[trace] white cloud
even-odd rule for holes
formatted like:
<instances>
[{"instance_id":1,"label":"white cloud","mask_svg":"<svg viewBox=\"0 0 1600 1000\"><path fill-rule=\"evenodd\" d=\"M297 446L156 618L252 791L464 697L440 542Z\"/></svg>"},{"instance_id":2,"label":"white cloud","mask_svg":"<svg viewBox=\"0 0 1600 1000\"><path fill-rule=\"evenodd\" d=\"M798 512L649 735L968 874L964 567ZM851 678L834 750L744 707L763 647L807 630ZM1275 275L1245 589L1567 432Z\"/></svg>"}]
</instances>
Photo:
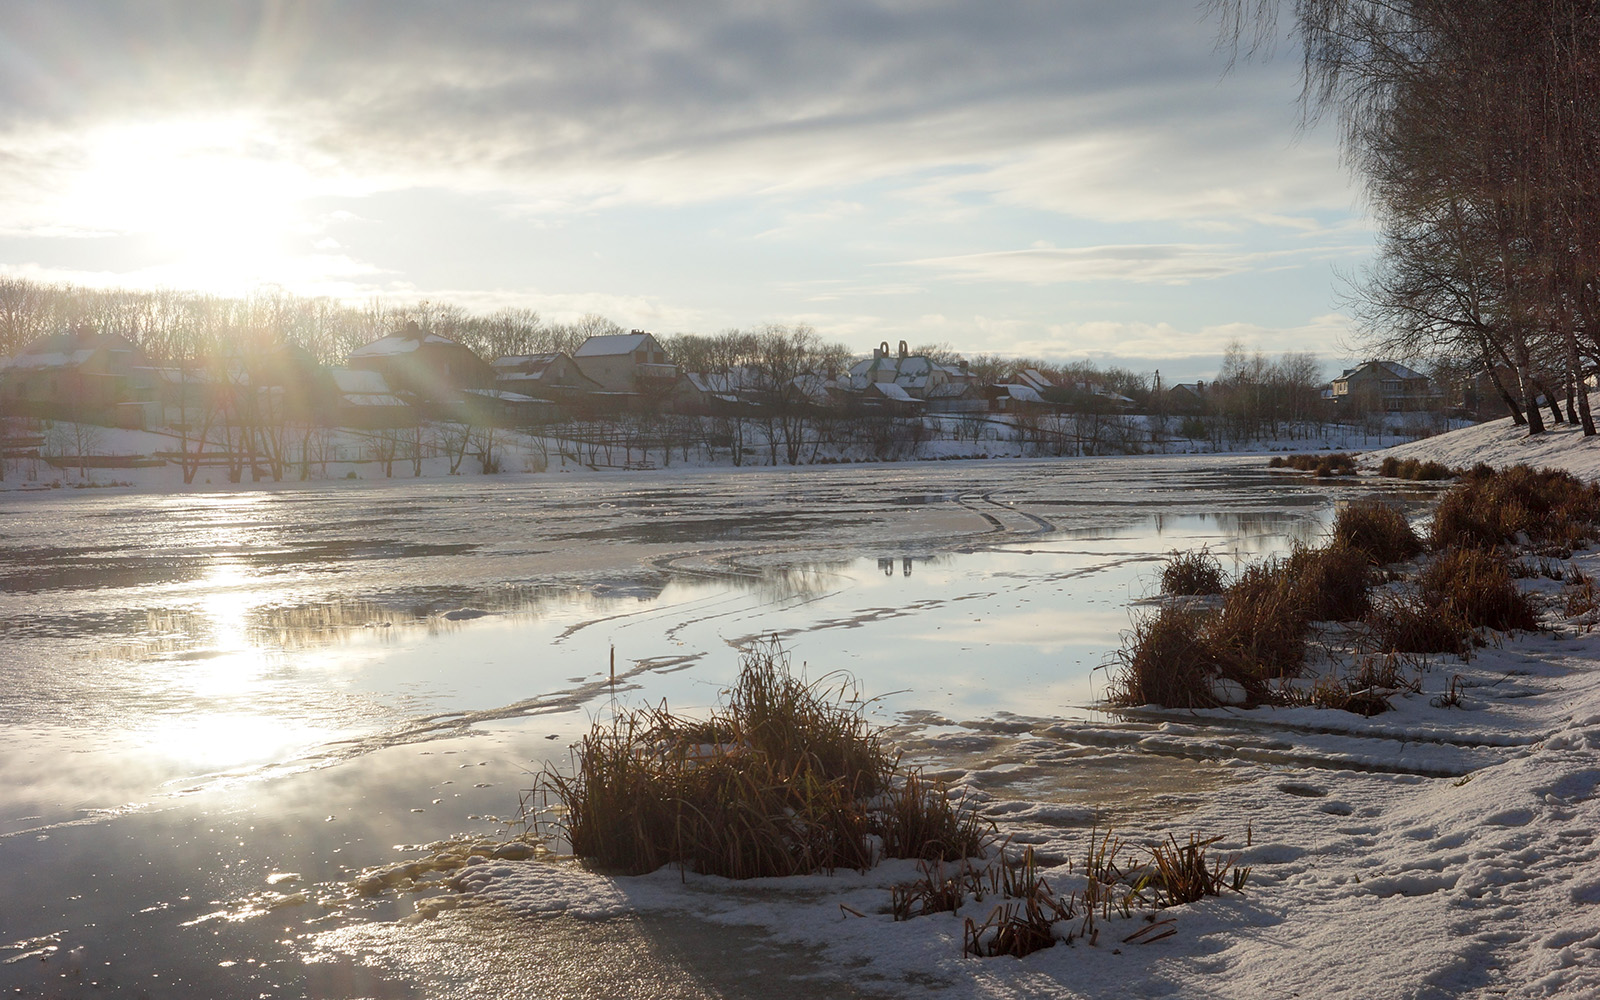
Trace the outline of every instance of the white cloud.
<instances>
[{"instance_id":1,"label":"white cloud","mask_svg":"<svg viewBox=\"0 0 1600 1000\"><path fill-rule=\"evenodd\" d=\"M1214 244L1147 244L1072 248L1033 248L904 261L903 265L944 273L961 280L979 282L1009 282L1044 285L1066 282L1114 281L1179 285L1231 276L1253 270L1274 270L1298 266L1302 261L1364 252L1366 247L1324 248L1249 251L1237 246Z\"/></svg>"}]
</instances>

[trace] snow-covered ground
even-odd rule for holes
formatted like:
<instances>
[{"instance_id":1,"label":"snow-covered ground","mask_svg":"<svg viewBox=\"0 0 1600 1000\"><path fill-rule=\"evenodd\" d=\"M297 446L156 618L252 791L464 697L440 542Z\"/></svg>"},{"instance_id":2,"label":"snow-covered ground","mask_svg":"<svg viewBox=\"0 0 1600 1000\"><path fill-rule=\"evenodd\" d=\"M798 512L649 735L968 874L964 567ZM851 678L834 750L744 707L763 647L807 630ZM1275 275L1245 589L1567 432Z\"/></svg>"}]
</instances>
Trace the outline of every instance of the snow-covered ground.
<instances>
[{"instance_id":1,"label":"snow-covered ground","mask_svg":"<svg viewBox=\"0 0 1600 1000\"><path fill-rule=\"evenodd\" d=\"M1029 778L1109 747L1193 761L1190 784L1147 795L1140 820L1118 812L1115 832L1130 848L1166 837L1221 836L1211 853L1252 867L1247 889L1164 911L1176 933L1148 943L1124 941L1145 925L1138 916L1105 920L1097 943L1061 944L1023 958L962 958L963 917L986 920L997 901L968 902L961 911L896 922L888 914L891 886L916 877L914 865L892 861L869 873L738 883L666 870L636 878L603 878L564 861L483 861L461 883L531 921L674 921L746 930L826 956L816 980L767 985L787 995L829 995L839 990L956 997L1293 997L1410 998L1600 996L1600 637L1593 614L1569 617L1557 582L1540 577L1523 584L1542 594L1547 632L1499 637L1466 661L1436 656L1420 671L1421 692L1397 698L1395 710L1370 719L1312 708L1171 712L1148 709L1098 724L1057 722L973 747L971 731L930 737L918 748L999 822L1013 845L1033 844L1061 895L1080 886L1094 810L1031 797ZM1530 443L1504 422L1446 434L1387 452L1450 462L1559 466L1593 479L1600 471L1600 445L1565 427ZM1600 555L1579 553L1567 568L1600 575ZM760 968L751 968L751 995L762 992Z\"/></svg>"},{"instance_id":2,"label":"snow-covered ground","mask_svg":"<svg viewBox=\"0 0 1600 1000\"><path fill-rule=\"evenodd\" d=\"M178 462L151 459L198 447L170 430L144 431L58 423L44 429L37 457L7 457L0 468L0 490L105 487L197 491L354 479L409 479L482 474L481 438L460 445L461 428L423 427L424 457L418 464L405 457L405 434L345 429L318 430L302 441L296 432L284 444L288 458L276 476L264 457L238 471L238 481L231 481L221 445L213 441L188 484ZM1191 439L1177 433L1178 421L1141 416L1107 417L1092 426L1080 426L1071 415L1018 418L1005 414L966 417L942 415L924 417L922 437L880 441L876 448L860 443L808 443L801 450L801 465L964 459L997 459L1101 456L1353 451L1382 447L1437 431L1441 419L1429 414L1400 415L1359 426L1314 422L1283 426L1269 435L1240 441L1219 434ZM560 437L504 429L494 433L491 451L498 472L509 474L606 470L722 469L736 466L728 446L709 447L693 434L671 450L620 443L624 433L613 427L611 447L591 446ZM746 420L742 433L741 468L773 464L761 421ZM108 459L139 459L138 467L118 467ZM785 449L780 444L777 465L787 465ZM90 463L74 463L78 454L90 456ZM302 451L314 458L300 463Z\"/></svg>"}]
</instances>

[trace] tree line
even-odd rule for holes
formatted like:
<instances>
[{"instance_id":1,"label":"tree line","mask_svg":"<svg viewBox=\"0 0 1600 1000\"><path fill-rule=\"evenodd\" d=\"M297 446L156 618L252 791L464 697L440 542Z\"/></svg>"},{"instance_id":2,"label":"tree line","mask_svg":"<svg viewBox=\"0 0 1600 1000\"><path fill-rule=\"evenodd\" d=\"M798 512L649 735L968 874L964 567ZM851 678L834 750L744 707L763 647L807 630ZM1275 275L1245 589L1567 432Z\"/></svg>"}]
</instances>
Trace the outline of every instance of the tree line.
<instances>
[{"instance_id":1,"label":"tree line","mask_svg":"<svg viewBox=\"0 0 1600 1000\"><path fill-rule=\"evenodd\" d=\"M1309 117L1337 116L1348 162L1365 184L1382 231L1376 263L1351 285L1366 341L1374 350L1430 360L1436 368L1481 371L1530 435L1545 430L1540 401L1553 420L1580 423L1586 436L1596 433L1585 384L1600 362L1600 9L1590 0L1216 0L1226 30L1238 42L1254 28L1267 38L1285 6L1292 14L1303 50L1303 98Z\"/></svg>"},{"instance_id":2,"label":"tree line","mask_svg":"<svg viewBox=\"0 0 1600 1000\"><path fill-rule=\"evenodd\" d=\"M410 322L460 342L484 358L575 350L589 336L627 332L609 319L592 313L573 323L549 322L532 309L511 307L479 315L453 303L424 300L413 303L394 303L376 299L355 307L324 297L301 297L279 290L265 290L240 298L176 290L97 289L69 284L39 282L16 276L0 276L0 356L14 355L31 341L81 324L125 337L156 359L206 356L222 347L287 343L301 346L322 364L339 364L356 348L400 329Z\"/></svg>"}]
</instances>

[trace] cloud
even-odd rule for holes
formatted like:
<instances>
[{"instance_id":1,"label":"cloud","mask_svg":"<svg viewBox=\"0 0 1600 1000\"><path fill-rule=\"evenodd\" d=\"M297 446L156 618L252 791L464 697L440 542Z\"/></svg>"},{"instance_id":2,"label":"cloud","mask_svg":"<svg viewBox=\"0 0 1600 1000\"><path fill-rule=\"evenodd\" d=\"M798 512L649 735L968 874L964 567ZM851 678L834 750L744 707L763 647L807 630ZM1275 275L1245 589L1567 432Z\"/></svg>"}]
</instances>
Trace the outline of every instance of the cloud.
<instances>
[{"instance_id":1,"label":"cloud","mask_svg":"<svg viewBox=\"0 0 1600 1000\"><path fill-rule=\"evenodd\" d=\"M543 0L538 4L485 3L445 7L423 2L132 4L62 0L0 15L0 35L27 57L0 63L0 133L45 127L74 131L98 121L249 110L268 146L292 149L328 184L391 190L432 185L497 191L553 213L632 203L675 204L917 177L917 199L958 199L968 194L1093 217L1293 218L1308 190L1326 205L1344 190L1319 145L1284 154L1293 83L1285 66L1245 66L1228 79L1191 0L1151 0L1135 5L994 0L981 5L908 3L891 0L793 0L755 6L725 1L662 6L647 0ZM1241 156L1272 168L1240 178Z\"/></svg>"},{"instance_id":2,"label":"cloud","mask_svg":"<svg viewBox=\"0 0 1600 1000\"><path fill-rule=\"evenodd\" d=\"M1230 276L1254 270L1275 270L1297 266L1304 260L1365 252L1365 247L1246 251L1236 246L1213 244L1149 244L1074 248L1033 248L904 261L902 265L942 272L962 280L978 282L1007 282L1045 285L1066 282L1115 281L1180 285Z\"/></svg>"}]
</instances>

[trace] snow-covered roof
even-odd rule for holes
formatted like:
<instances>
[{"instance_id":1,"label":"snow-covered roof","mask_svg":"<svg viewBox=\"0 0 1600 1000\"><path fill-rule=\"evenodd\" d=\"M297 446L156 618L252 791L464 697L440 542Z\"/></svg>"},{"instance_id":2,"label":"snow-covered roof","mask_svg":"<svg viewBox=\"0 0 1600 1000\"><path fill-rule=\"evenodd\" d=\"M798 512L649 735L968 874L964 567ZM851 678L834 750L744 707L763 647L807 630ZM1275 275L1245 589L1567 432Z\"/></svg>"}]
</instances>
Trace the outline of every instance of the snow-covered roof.
<instances>
[{"instance_id":1,"label":"snow-covered roof","mask_svg":"<svg viewBox=\"0 0 1600 1000\"><path fill-rule=\"evenodd\" d=\"M502 373L517 372L532 375L541 374L562 355L558 352L527 355L498 357L491 363L493 368Z\"/></svg>"},{"instance_id":2,"label":"snow-covered roof","mask_svg":"<svg viewBox=\"0 0 1600 1000\"><path fill-rule=\"evenodd\" d=\"M1012 383L999 386L1006 390L1010 398L1023 402L1042 403L1043 400L1038 391L1027 385Z\"/></svg>"},{"instance_id":3,"label":"snow-covered roof","mask_svg":"<svg viewBox=\"0 0 1600 1000\"><path fill-rule=\"evenodd\" d=\"M350 358L392 356L415 352L424 344L432 344L461 346L457 341L439 334L431 333L423 334L419 331L407 330L378 339L355 349L350 354Z\"/></svg>"},{"instance_id":4,"label":"snow-covered roof","mask_svg":"<svg viewBox=\"0 0 1600 1000\"><path fill-rule=\"evenodd\" d=\"M1017 377L1017 382L1039 391L1054 387L1054 383L1047 377L1036 369L1030 368L1022 371Z\"/></svg>"},{"instance_id":5,"label":"snow-covered roof","mask_svg":"<svg viewBox=\"0 0 1600 1000\"><path fill-rule=\"evenodd\" d=\"M94 348L80 348L73 350L57 350L23 353L12 360L10 367L17 370L32 370L75 367L85 363L94 355Z\"/></svg>"},{"instance_id":6,"label":"snow-covered roof","mask_svg":"<svg viewBox=\"0 0 1600 1000\"><path fill-rule=\"evenodd\" d=\"M523 405L555 405L551 400L533 397L505 390L470 388L464 391L480 397L493 399L505 403Z\"/></svg>"},{"instance_id":7,"label":"snow-covered roof","mask_svg":"<svg viewBox=\"0 0 1600 1000\"><path fill-rule=\"evenodd\" d=\"M634 352L650 338L650 334L640 333L591 336L574 352L574 357L589 357L626 355Z\"/></svg>"},{"instance_id":8,"label":"snow-covered roof","mask_svg":"<svg viewBox=\"0 0 1600 1000\"><path fill-rule=\"evenodd\" d=\"M869 385L868 391L875 390L887 398L897 402L912 403L918 402L896 383L873 382Z\"/></svg>"},{"instance_id":9,"label":"snow-covered roof","mask_svg":"<svg viewBox=\"0 0 1600 1000\"><path fill-rule=\"evenodd\" d=\"M1424 379L1426 376L1404 365L1397 362L1378 362L1378 364L1387 369L1397 377L1403 379Z\"/></svg>"}]
</instances>

